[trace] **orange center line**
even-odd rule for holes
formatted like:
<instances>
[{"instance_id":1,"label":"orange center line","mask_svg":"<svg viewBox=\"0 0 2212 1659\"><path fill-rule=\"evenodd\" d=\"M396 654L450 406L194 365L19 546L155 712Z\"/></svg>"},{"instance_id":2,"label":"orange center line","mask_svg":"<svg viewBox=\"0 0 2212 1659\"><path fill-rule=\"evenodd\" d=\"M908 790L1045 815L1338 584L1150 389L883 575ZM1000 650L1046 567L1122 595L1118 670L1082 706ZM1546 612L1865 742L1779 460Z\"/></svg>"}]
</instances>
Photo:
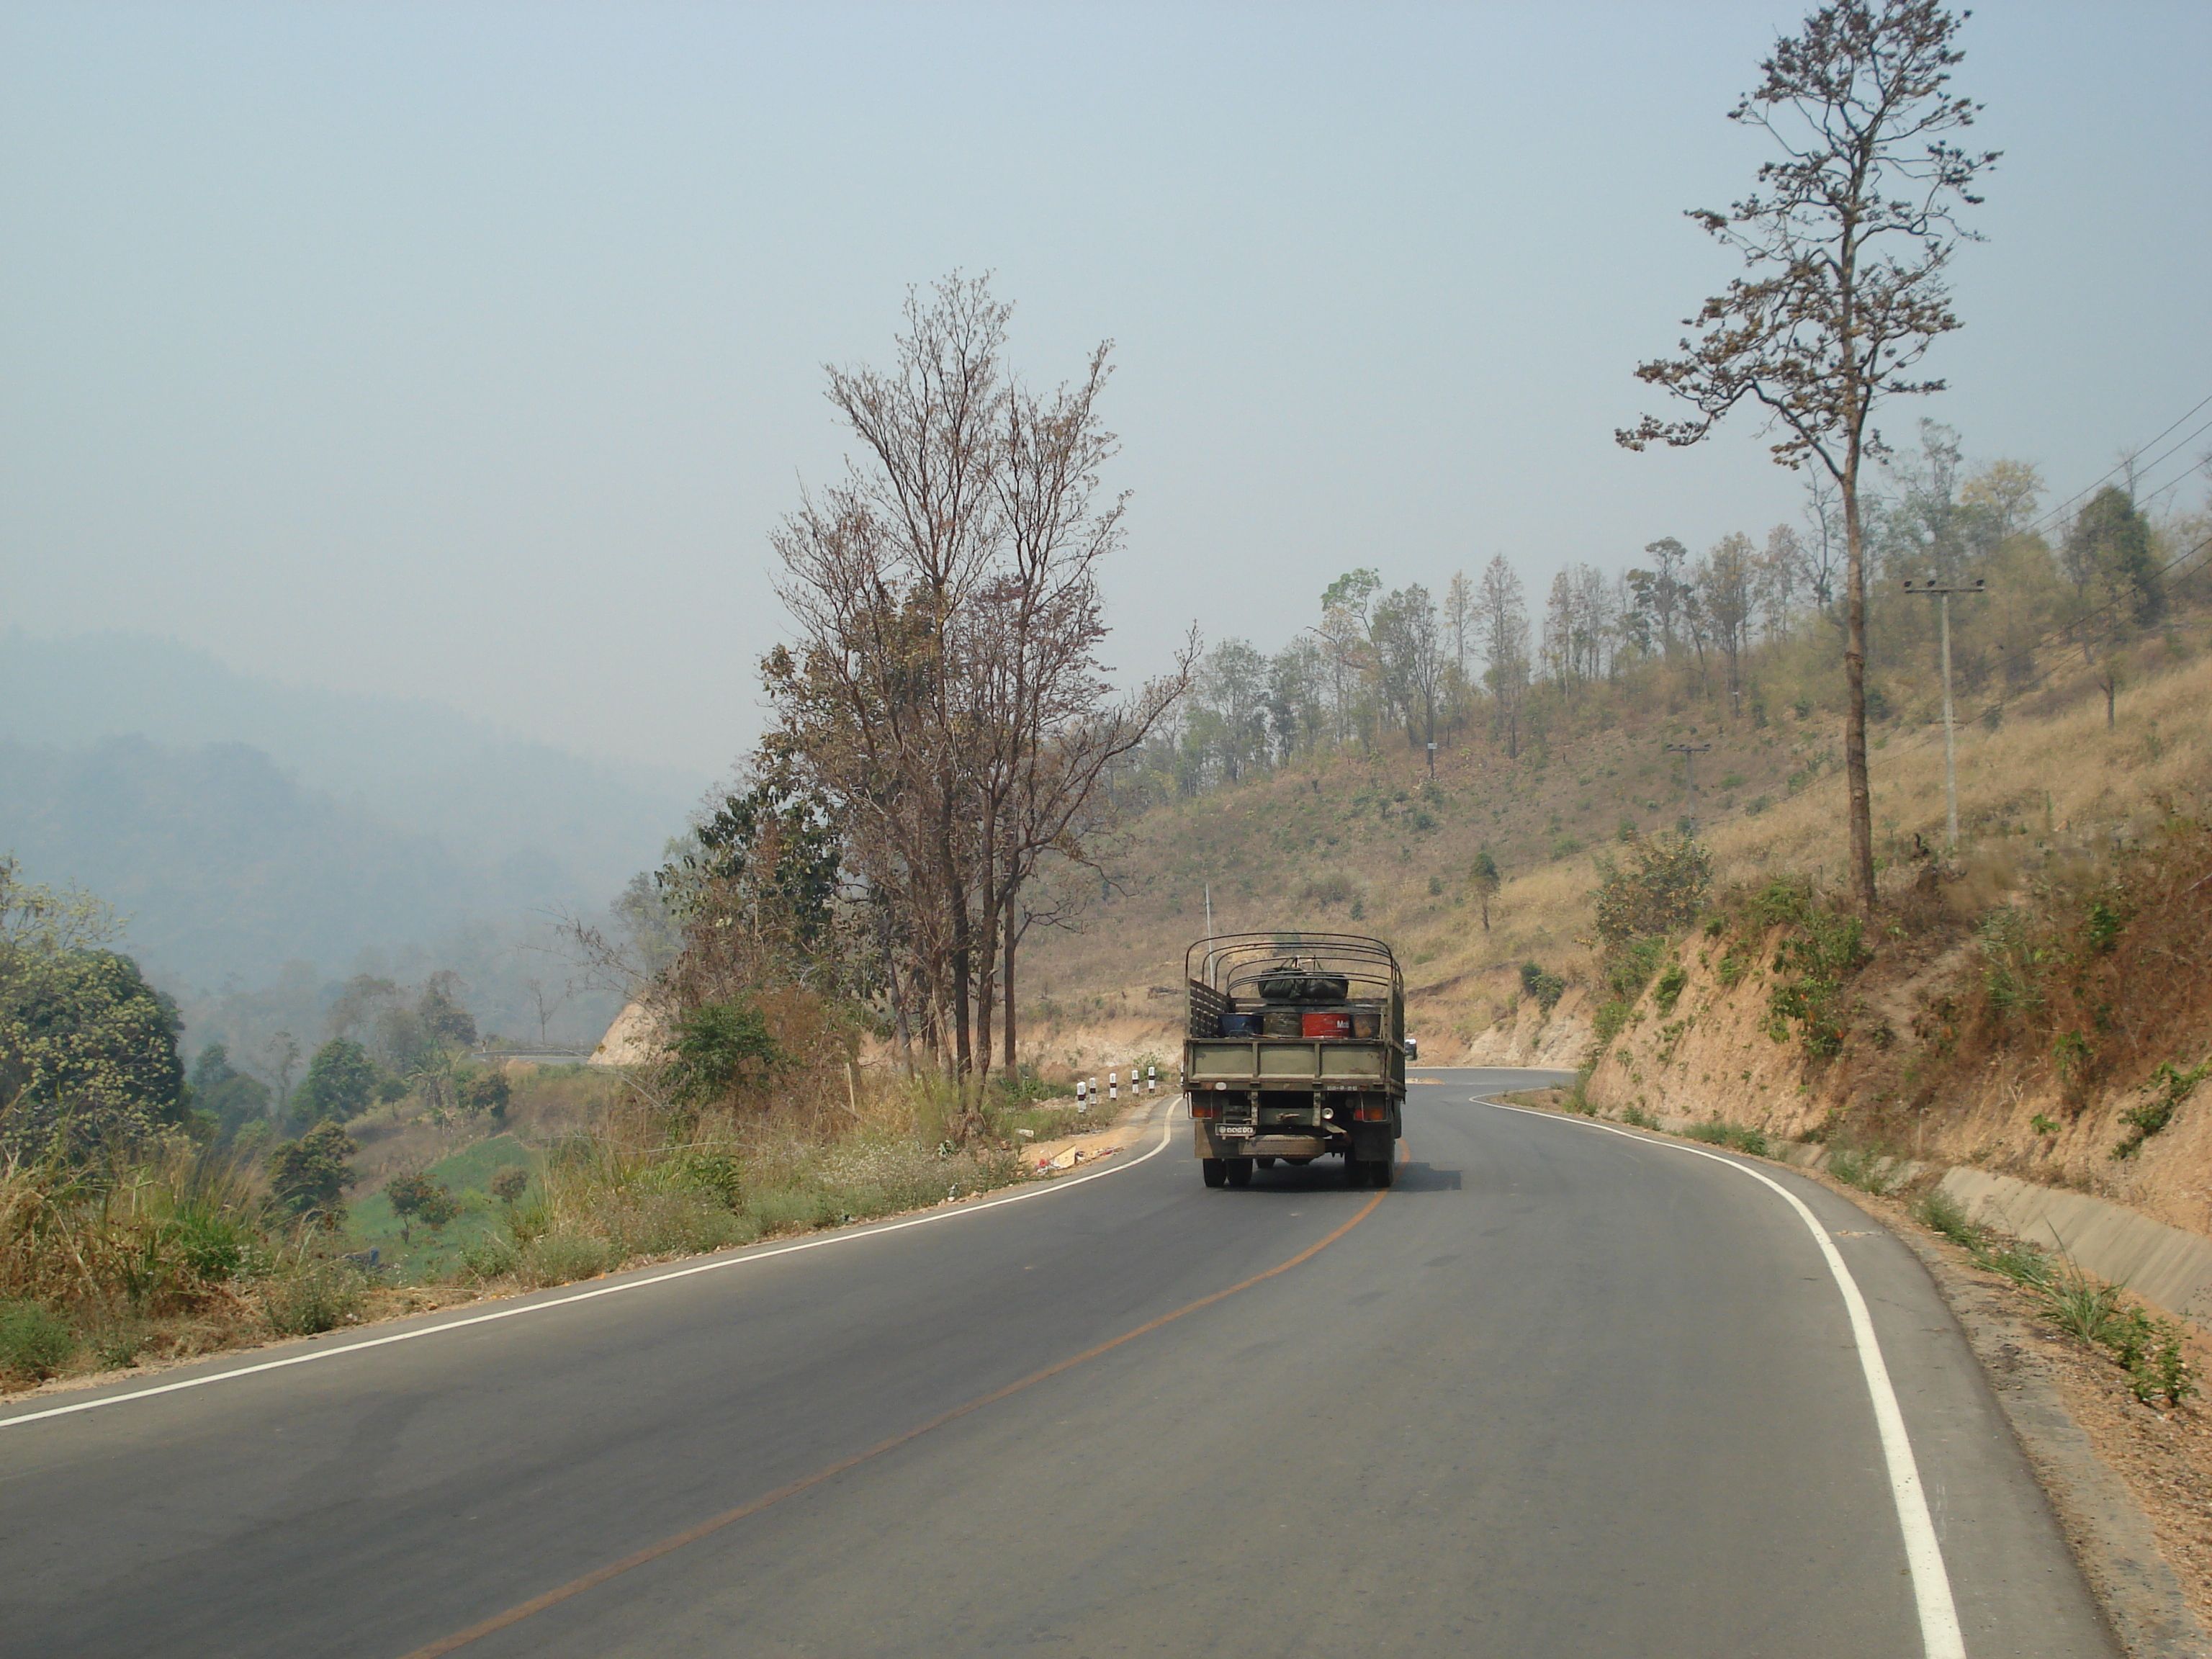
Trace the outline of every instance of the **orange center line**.
<instances>
[{"instance_id":1,"label":"orange center line","mask_svg":"<svg viewBox=\"0 0 2212 1659\"><path fill-rule=\"evenodd\" d=\"M437 1659L750 1517L967 1415L1002 1401L1173 1322L1304 1264L1346 1235L1370 1215L1389 1192L1387 1188L1376 1192L1353 1217L1313 1244L1286 1261L983 1395L951 1408L914 1427L735 1508L713 1516L596 1570L404 1656L404 1659Z\"/></svg>"}]
</instances>

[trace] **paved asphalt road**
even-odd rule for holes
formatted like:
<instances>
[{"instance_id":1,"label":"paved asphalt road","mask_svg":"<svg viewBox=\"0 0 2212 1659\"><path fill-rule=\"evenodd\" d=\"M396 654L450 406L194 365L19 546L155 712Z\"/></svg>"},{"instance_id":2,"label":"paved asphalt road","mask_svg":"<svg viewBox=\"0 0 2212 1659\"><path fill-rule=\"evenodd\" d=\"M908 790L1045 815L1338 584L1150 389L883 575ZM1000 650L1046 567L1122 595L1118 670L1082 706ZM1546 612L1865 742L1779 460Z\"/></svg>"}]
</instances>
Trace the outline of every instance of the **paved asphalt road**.
<instances>
[{"instance_id":1,"label":"paved asphalt road","mask_svg":"<svg viewBox=\"0 0 2212 1659\"><path fill-rule=\"evenodd\" d=\"M1861 1659L1923 1651L1914 1577L1847 1309L1810 1226L1771 1188L1679 1146L1478 1103L1538 1074L1428 1071L1409 1102L1406 1165L1389 1194L1348 1189L1335 1164L1262 1173L1248 1191L1203 1189L1180 1120L1087 1182L835 1242L579 1301L575 1286L526 1299L549 1310L34 1422L29 1412L143 1391L145 1381L0 1407L0 1650L10 1656L517 1656L1210 1655L1669 1656ZM1969 1656L2115 1653L1961 1338L1911 1254L1846 1202L1762 1164L1811 1209L1866 1298L1917 1462ZM361 1341L356 1334L166 1373L163 1382ZM1210 1297L1218 1299L931 1427L923 1425ZM464 1641L453 1639L543 1597L538 1609Z\"/></svg>"}]
</instances>

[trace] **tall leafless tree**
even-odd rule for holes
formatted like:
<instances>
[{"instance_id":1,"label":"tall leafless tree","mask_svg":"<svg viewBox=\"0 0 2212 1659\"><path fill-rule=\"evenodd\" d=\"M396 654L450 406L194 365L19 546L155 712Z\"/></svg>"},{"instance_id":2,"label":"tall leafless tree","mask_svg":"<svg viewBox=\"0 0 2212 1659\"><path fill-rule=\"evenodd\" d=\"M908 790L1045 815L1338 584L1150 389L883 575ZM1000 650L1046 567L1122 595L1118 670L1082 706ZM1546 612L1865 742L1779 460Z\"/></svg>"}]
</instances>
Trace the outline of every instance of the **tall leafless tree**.
<instances>
[{"instance_id":1,"label":"tall leafless tree","mask_svg":"<svg viewBox=\"0 0 2212 1659\"><path fill-rule=\"evenodd\" d=\"M1023 887L1047 854L1082 861L1103 817L1099 804L1114 763L1136 747L1188 687L1196 638L1186 641L1170 672L1127 697L1117 696L1097 653L1105 635L1098 567L1121 544L1123 500L1098 501L1099 470L1117 447L1097 417L1109 347L1097 348L1080 380L1042 397L1020 388L1002 362L1009 308L992 297L986 282L954 277L909 299L894 368L830 369L829 396L863 447L838 485L809 495L771 538L783 569L779 590L800 635L763 663L778 720L764 744L831 806L878 918L876 931L902 1040L918 1035L960 1077L988 1070L995 994L1006 989L1008 1057L1012 1055L1012 976Z\"/></svg>"},{"instance_id":2,"label":"tall leafless tree","mask_svg":"<svg viewBox=\"0 0 2212 1659\"><path fill-rule=\"evenodd\" d=\"M1998 153L1969 151L1948 137L1972 125L1980 106L1949 89L1960 20L1933 0L1843 1L1817 9L1762 63L1762 82L1738 102L1729 118L1766 133L1782 154L1759 167L1755 192L1723 211L1696 210L1690 216L1749 267L1685 325L1705 331L1680 342L1681 356L1643 363L1638 377L1692 404L1694 417L1670 422L1650 416L1615 435L1626 447L1698 443L1725 414L1748 399L1782 428L1774 457L1793 470L1814 460L1837 483L1842 499L1847 556L1844 658L1848 688L1845 744L1853 887L1863 908L1872 908L1875 890L1865 724L1866 595L1858 483L1864 459L1884 452L1871 416L1886 399L1940 391L1944 381L1917 378L1917 366L1936 339L1960 326L1943 276L1960 241L1975 238L1957 218Z\"/></svg>"},{"instance_id":3,"label":"tall leafless tree","mask_svg":"<svg viewBox=\"0 0 2212 1659\"><path fill-rule=\"evenodd\" d=\"M1494 556L1478 580L1475 600L1478 640L1486 664L1486 675L1494 697L1498 734L1506 745L1509 757L1518 757L1522 708L1529 678L1528 624L1524 591L1520 577L1502 555Z\"/></svg>"}]
</instances>

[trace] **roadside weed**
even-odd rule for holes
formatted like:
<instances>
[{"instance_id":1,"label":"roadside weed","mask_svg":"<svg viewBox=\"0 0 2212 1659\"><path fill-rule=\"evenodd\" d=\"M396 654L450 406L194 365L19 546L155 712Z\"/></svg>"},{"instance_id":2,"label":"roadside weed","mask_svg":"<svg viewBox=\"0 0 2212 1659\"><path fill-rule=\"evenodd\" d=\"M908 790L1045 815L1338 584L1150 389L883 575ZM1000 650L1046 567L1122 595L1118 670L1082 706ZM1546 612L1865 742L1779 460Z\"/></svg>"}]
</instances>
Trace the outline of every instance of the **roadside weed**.
<instances>
[{"instance_id":1,"label":"roadside weed","mask_svg":"<svg viewBox=\"0 0 2212 1659\"><path fill-rule=\"evenodd\" d=\"M272 1282L264 1287L262 1297L264 1316L273 1331L281 1335L310 1335L322 1334L357 1316L364 1298L362 1277L343 1262L318 1262L294 1276Z\"/></svg>"},{"instance_id":2,"label":"roadside weed","mask_svg":"<svg viewBox=\"0 0 2212 1659\"><path fill-rule=\"evenodd\" d=\"M1971 1250L1981 1243L1981 1231L1969 1218L1962 1203L1937 1187L1929 1190L1912 1209L1913 1218L1923 1224Z\"/></svg>"},{"instance_id":3,"label":"roadside weed","mask_svg":"<svg viewBox=\"0 0 2212 1659\"><path fill-rule=\"evenodd\" d=\"M1881 1160L1876 1154L1856 1149L1834 1149L1830 1152L1826 1167L1829 1174L1845 1183L1878 1196L1888 1194L1896 1185L1895 1176L1881 1170Z\"/></svg>"},{"instance_id":4,"label":"roadside weed","mask_svg":"<svg viewBox=\"0 0 2212 1659\"><path fill-rule=\"evenodd\" d=\"M1724 1146L1747 1154L1763 1157L1768 1153L1768 1145L1763 1132L1756 1128L1715 1120L1693 1125L1681 1132L1686 1138L1712 1145Z\"/></svg>"},{"instance_id":5,"label":"roadside weed","mask_svg":"<svg viewBox=\"0 0 2212 1659\"><path fill-rule=\"evenodd\" d=\"M69 1322L39 1304L27 1301L0 1302L0 1371L36 1382L54 1375L67 1363L75 1347L75 1336Z\"/></svg>"}]
</instances>

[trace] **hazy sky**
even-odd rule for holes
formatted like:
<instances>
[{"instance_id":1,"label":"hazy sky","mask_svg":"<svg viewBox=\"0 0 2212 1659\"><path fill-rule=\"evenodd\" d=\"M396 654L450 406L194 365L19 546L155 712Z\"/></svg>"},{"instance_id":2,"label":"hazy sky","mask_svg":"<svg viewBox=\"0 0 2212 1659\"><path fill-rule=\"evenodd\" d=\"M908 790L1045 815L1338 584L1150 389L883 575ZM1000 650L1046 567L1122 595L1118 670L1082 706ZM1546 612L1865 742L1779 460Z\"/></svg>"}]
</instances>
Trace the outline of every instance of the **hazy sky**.
<instances>
[{"instance_id":1,"label":"hazy sky","mask_svg":"<svg viewBox=\"0 0 2212 1659\"><path fill-rule=\"evenodd\" d=\"M845 452L821 395L821 363L886 358L906 285L984 269L1017 305L1012 356L1033 381L1061 379L1099 337L1118 342L1109 416L1126 446L1111 482L1135 491L1129 552L1112 576L1115 660L1143 670L1189 621L1272 647L1312 619L1320 588L1353 564L1432 586L1504 550L1539 591L1565 559L1620 567L1662 534L1699 547L1796 515L1800 494L1745 419L1702 451L1631 456L1610 435L1652 405L1630 373L1732 269L1680 211L1741 195L1763 149L1722 117L1802 5L1136 6L159 3L0 6L0 622L48 635L111 627L173 635L243 668L307 684L425 696L574 747L719 771L759 725L755 661L781 627L765 570L765 532ZM1977 136L2006 153L1955 282L1966 327L1930 360L1955 390L1889 417L1900 435L1923 411L1957 425L1970 456L2027 458L2068 494L2211 392L2212 6L1994 4L1972 19L1959 86L1989 106Z\"/></svg>"}]
</instances>

